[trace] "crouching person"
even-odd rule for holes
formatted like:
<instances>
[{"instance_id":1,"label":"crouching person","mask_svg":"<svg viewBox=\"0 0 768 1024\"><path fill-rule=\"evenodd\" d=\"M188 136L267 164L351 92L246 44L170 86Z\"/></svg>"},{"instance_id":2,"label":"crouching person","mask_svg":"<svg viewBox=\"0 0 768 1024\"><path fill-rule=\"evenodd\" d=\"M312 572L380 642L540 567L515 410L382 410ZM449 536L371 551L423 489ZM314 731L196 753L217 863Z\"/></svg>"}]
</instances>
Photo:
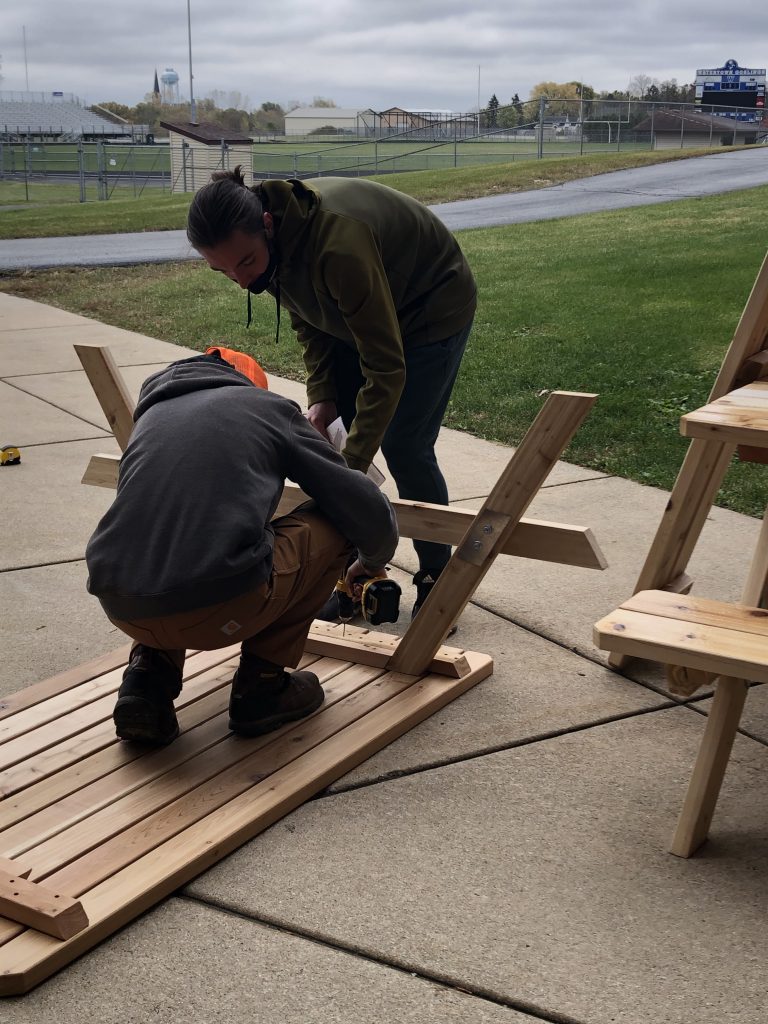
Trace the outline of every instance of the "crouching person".
<instances>
[{"instance_id":1,"label":"crouching person","mask_svg":"<svg viewBox=\"0 0 768 1024\"><path fill-rule=\"evenodd\" d=\"M347 578L382 573L397 544L397 525L390 502L363 473L352 470L293 403L257 387L215 353L182 360L151 376L143 385L134 416L135 425L121 462L116 497L87 545L88 590L99 599L109 619L135 641L113 713L118 737L127 740L164 745L179 733L173 702L181 691L185 652L187 648L214 650L241 641L240 663L232 682L228 726L246 737L265 733L317 710L325 696L315 673L291 670L299 663L311 622L356 548L359 557L348 569ZM315 502L273 520L286 477L296 482Z\"/></svg>"}]
</instances>

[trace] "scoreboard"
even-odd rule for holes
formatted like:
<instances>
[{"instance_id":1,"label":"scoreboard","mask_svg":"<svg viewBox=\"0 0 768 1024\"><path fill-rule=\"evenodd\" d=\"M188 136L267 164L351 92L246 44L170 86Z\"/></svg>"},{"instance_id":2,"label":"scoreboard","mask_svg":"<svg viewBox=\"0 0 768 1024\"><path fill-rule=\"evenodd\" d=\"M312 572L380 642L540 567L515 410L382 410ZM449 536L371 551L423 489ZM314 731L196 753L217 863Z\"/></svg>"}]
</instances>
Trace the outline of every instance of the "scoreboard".
<instances>
[{"instance_id":1,"label":"scoreboard","mask_svg":"<svg viewBox=\"0 0 768 1024\"><path fill-rule=\"evenodd\" d=\"M721 108L729 108L713 111L721 116L726 116L746 121L760 121L764 113L765 104L766 68L741 68L735 60L728 60L722 68L697 69L695 83L695 104L708 107Z\"/></svg>"}]
</instances>

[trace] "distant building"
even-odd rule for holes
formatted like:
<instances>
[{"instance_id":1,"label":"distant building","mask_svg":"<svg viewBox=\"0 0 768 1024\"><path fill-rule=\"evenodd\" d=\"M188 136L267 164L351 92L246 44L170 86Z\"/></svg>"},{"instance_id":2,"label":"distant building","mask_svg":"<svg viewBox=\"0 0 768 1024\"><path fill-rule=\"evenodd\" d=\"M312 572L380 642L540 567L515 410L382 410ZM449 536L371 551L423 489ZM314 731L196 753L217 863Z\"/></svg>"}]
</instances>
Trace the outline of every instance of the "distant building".
<instances>
[{"instance_id":1,"label":"distant building","mask_svg":"<svg viewBox=\"0 0 768 1024\"><path fill-rule=\"evenodd\" d=\"M713 115L700 111L692 113L678 107L667 109L656 109L653 114L635 125L632 130L636 135L641 136L647 133L652 136L653 149L696 148L725 145L745 145L757 142L757 127L754 123L739 121L729 117Z\"/></svg>"},{"instance_id":2,"label":"distant building","mask_svg":"<svg viewBox=\"0 0 768 1024\"><path fill-rule=\"evenodd\" d=\"M285 114L285 136L304 136L326 127L337 133L348 134L357 134L360 123L360 116L362 112L356 109L333 107L299 107Z\"/></svg>"},{"instance_id":3,"label":"distant building","mask_svg":"<svg viewBox=\"0 0 768 1024\"><path fill-rule=\"evenodd\" d=\"M251 137L211 123L179 123L159 122L169 133L172 192L195 192L210 180L211 172L218 170L231 170L241 164L247 185L252 183L252 141Z\"/></svg>"},{"instance_id":4,"label":"distant building","mask_svg":"<svg viewBox=\"0 0 768 1024\"><path fill-rule=\"evenodd\" d=\"M298 108L285 114L285 136L304 136L314 133L321 134L321 129L326 129L330 132L373 138L384 138L396 135L403 135L407 137L443 140L474 135L477 129L477 115L456 113L446 110L430 110L406 108L395 106L383 111L375 111L370 108L364 109L309 107Z\"/></svg>"}]
</instances>

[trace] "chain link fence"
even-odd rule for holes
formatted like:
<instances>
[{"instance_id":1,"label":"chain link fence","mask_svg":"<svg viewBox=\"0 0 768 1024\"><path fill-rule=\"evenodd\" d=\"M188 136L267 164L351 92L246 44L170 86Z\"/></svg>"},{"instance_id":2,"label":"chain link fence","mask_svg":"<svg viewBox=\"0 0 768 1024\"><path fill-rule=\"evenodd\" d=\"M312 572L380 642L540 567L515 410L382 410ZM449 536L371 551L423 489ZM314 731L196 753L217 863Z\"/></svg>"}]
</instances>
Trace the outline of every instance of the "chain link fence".
<instances>
[{"instance_id":1,"label":"chain link fence","mask_svg":"<svg viewBox=\"0 0 768 1024\"><path fill-rule=\"evenodd\" d=\"M172 190L168 146L127 144L103 141L89 142L5 142L0 139L0 181L4 183L3 194L4 204L35 202L81 202L119 198L138 198L148 189L166 191Z\"/></svg>"},{"instance_id":2,"label":"chain link fence","mask_svg":"<svg viewBox=\"0 0 768 1024\"><path fill-rule=\"evenodd\" d=\"M361 176L420 170L438 170L535 159L665 149L713 148L764 143L768 140L768 123L757 110L629 100L583 100L544 98L453 117L440 116L431 121L422 111L401 119L395 132L391 121L366 124L361 134L258 140L252 146L252 168L255 178L336 175ZM228 167L231 155L224 141L203 155L187 149L173 159L168 144L140 145L110 141L66 142L2 141L0 136L0 201L6 206L31 202L79 202L138 197L151 192L191 192L207 179L213 166Z\"/></svg>"}]
</instances>

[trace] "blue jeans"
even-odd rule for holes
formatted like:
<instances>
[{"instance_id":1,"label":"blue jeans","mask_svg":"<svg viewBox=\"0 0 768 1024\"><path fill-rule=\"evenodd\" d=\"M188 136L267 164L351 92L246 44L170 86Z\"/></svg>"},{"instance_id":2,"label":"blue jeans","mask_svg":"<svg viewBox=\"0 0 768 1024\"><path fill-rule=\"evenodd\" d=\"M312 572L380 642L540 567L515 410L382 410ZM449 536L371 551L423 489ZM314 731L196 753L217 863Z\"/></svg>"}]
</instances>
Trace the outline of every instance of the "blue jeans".
<instances>
[{"instance_id":1,"label":"blue jeans","mask_svg":"<svg viewBox=\"0 0 768 1024\"><path fill-rule=\"evenodd\" d=\"M460 331L443 341L405 348L406 381L396 410L383 438L381 450L402 499L448 505L447 485L436 459L434 446L457 375L472 326L471 322ZM334 376L337 393L337 408L348 430L354 417L357 394L364 382L356 349L337 341L334 353ZM452 555L450 545L414 540L420 569L437 576Z\"/></svg>"}]
</instances>

